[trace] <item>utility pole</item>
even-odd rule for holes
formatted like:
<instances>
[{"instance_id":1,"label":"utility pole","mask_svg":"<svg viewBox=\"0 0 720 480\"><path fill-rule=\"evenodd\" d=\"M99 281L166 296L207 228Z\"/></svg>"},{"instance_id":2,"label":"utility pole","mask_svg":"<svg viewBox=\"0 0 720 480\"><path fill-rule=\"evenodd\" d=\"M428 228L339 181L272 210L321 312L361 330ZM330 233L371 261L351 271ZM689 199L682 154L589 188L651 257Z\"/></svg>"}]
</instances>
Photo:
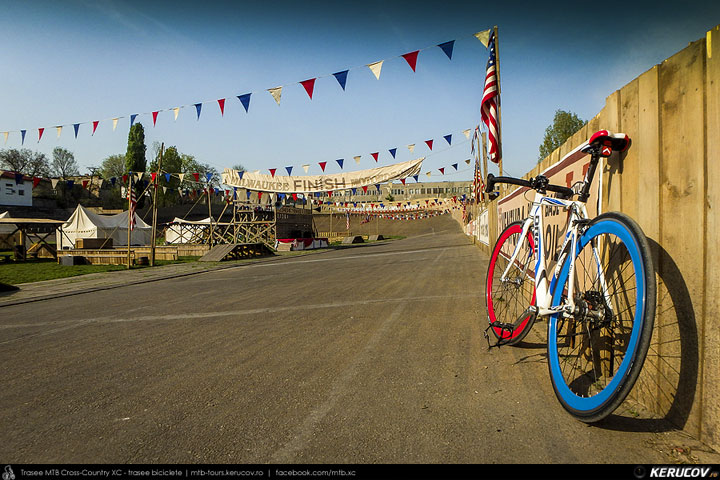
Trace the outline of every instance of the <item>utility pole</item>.
<instances>
[{"instance_id":1,"label":"utility pole","mask_svg":"<svg viewBox=\"0 0 720 480\"><path fill-rule=\"evenodd\" d=\"M161 168L164 149L164 143L163 141L159 154L157 170L153 184L154 188L153 199L153 217L152 224L151 247L150 266L155 266L155 247L156 241L157 209L158 185Z\"/></svg>"},{"instance_id":2,"label":"utility pole","mask_svg":"<svg viewBox=\"0 0 720 480\"><path fill-rule=\"evenodd\" d=\"M128 215L127 238L127 247L128 251L127 256L127 270L131 269L131 239L132 215L134 215L134 210L132 207L132 200L133 178L134 175L133 172L129 172L128 177L128 189L127 193L128 205Z\"/></svg>"}]
</instances>

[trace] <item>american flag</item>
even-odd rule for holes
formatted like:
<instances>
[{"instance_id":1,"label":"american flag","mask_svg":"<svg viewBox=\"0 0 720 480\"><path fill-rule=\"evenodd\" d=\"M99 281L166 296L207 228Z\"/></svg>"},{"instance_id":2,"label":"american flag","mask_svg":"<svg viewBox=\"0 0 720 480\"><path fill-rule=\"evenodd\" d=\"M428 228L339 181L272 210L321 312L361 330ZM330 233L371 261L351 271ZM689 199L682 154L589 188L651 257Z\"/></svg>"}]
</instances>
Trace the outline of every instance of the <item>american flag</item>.
<instances>
[{"instance_id":1,"label":"american flag","mask_svg":"<svg viewBox=\"0 0 720 480\"><path fill-rule=\"evenodd\" d=\"M135 224L135 218L136 198L134 190L131 183L128 189L129 210L128 213L129 217L130 231L134 230Z\"/></svg>"},{"instance_id":2,"label":"american flag","mask_svg":"<svg viewBox=\"0 0 720 480\"><path fill-rule=\"evenodd\" d=\"M346 212L346 230L349 231L350 227L350 216L349 212Z\"/></svg>"},{"instance_id":3,"label":"american flag","mask_svg":"<svg viewBox=\"0 0 720 480\"><path fill-rule=\"evenodd\" d=\"M488 46L490 50L490 56L487 64L485 84L481 104L481 117L483 122L487 126L489 134L490 148L489 156L491 161L498 163L501 156L500 137L498 121L498 108L499 100L497 76L496 66L495 37L495 33L492 31L489 41Z\"/></svg>"}]
</instances>

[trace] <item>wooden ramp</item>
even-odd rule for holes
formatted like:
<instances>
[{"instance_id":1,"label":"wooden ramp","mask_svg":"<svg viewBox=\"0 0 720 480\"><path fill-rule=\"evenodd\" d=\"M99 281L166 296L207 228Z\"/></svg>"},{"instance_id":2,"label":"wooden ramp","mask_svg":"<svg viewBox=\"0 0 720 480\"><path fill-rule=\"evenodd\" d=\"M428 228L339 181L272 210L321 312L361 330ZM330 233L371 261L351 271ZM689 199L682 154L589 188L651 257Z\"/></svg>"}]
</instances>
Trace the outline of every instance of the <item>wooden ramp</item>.
<instances>
[{"instance_id":1,"label":"wooden ramp","mask_svg":"<svg viewBox=\"0 0 720 480\"><path fill-rule=\"evenodd\" d=\"M274 254L263 242L258 243L224 244L215 246L207 253L198 260L206 262L218 262L223 260L249 258L264 256Z\"/></svg>"}]
</instances>

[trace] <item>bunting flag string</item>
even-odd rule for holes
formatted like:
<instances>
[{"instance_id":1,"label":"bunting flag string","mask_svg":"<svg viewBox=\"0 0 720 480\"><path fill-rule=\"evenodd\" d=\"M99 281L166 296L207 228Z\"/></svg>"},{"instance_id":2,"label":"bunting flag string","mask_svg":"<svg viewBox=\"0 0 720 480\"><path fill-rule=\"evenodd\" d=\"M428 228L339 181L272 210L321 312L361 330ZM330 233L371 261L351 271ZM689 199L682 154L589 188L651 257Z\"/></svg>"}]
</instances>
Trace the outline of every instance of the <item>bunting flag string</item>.
<instances>
[{"instance_id":1,"label":"bunting flag string","mask_svg":"<svg viewBox=\"0 0 720 480\"><path fill-rule=\"evenodd\" d=\"M326 77L333 76L344 91L346 90L348 74L351 69L368 67L378 81L379 80L384 62L393 58L401 57L415 73L420 52L435 48L439 48L452 61L455 40L445 42L437 44L400 55L396 57L391 57L364 65L359 65L327 75L320 75L310 79L299 82L304 88L311 100L314 94L314 87L317 79ZM117 129L118 119L130 117L130 127L132 127L139 115L152 115L153 125L155 127L160 112L172 109L175 122L178 117L180 108L194 106L196 110L197 121L200 117L203 102L177 106L170 108L153 110L149 112L114 117L105 120L112 120L113 132ZM87 121L56 126L59 136L63 127L73 125L76 139L78 135L79 126L85 123L92 123L91 137L94 135L101 120ZM487 48L489 44L491 29L472 34L478 40ZM267 90L276 102L280 106L282 90L285 85L281 85ZM236 96L248 114L252 92ZM21 144L24 145L26 129L2 131L6 141L10 132L20 131L21 136ZM226 98L216 99L222 115L224 117L225 102ZM40 142L45 128L41 126L38 130L38 142Z\"/></svg>"}]
</instances>

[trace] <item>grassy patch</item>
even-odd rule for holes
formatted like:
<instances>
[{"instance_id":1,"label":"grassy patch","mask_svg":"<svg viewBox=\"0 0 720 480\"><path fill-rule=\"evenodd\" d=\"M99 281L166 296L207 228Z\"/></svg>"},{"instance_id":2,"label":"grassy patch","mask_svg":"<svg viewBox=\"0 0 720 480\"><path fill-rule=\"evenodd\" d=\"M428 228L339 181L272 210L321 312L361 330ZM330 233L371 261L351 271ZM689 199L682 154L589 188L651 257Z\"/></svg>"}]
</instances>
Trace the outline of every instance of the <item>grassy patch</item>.
<instances>
[{"instance_id":1,"label":"grassy patch","mask_svg":"<svg viewBox=\"0 0 720 480\"><path fill-rule=\"evenodd\" d=\"M86 265L64 266L51 259L44 260L30 260L26 262L12 262L0 264L0 283L11 285L78 276L93 273L100 273L127 269L127 265ZM181 257L176 260L156 260L156 266L184 263L196 262L199 257ZM145 269L151 267L134 265L132 269Z\"/></svg>"},{"instance_id":2,"label":"grassy patch","mask_svg":"<svg viewBox=\"0 0 720 480\"><path fill-rule=\"evenodd\" d=\"M13 285L69 277L91 273L103 272L126 269L126 266L120 265L88 265L66 266L60 265L54 260L36 260L38 261L18 262L13 262L0 265L0 283Z\"/></svg>"}]
</instances>

